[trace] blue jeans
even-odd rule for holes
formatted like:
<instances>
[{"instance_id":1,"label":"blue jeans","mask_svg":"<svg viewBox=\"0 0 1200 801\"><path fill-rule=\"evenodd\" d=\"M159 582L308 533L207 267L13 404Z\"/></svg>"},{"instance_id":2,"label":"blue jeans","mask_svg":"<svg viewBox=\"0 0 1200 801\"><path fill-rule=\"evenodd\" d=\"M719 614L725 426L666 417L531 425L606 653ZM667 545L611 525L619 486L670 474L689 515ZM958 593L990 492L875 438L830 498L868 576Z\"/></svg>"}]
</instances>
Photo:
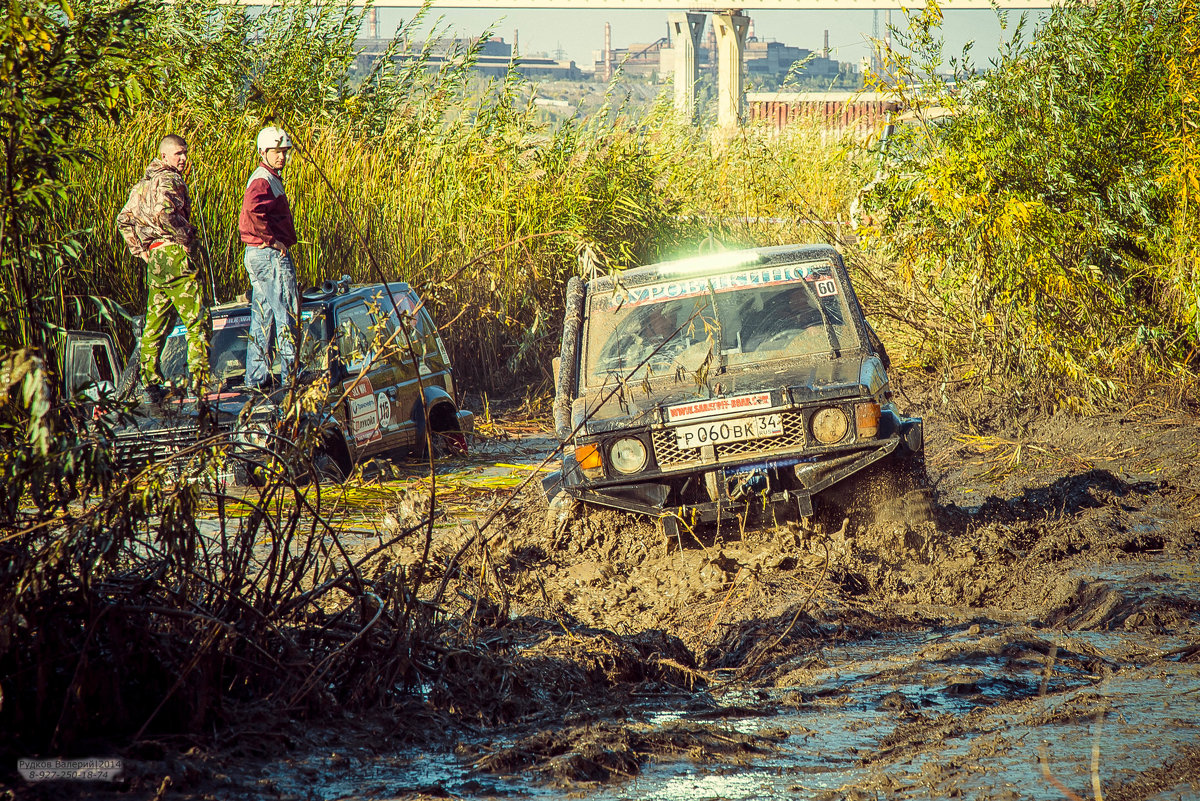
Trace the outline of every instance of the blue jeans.
<instances>
[{"instance_id":1,"label":"blue jeans","mask_svg":"<svg viewBox=\"0 0 1200 801\"><path fill-rule=\"evenodd\" d=\"M295 366L297 333L298 296L295 272L290 256L284 256L274 249L246 247L244 262L251 286L250 340L247 344L245 385L256 388L269 378L270 368L276 346L280 359L280 381L285 383Z\"/></svg>"}]
</instances>

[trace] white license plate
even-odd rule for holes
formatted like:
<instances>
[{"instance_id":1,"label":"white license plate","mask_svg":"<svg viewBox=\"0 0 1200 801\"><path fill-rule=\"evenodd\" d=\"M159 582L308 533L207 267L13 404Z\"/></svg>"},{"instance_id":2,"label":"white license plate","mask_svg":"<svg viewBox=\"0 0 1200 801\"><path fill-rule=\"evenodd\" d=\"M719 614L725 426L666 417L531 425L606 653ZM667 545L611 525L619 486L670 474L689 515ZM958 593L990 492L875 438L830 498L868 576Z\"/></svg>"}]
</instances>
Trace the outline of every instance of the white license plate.
<instances>
[{"instance_id":1,"label":"white license plate","mask_svg":"<svg viewBox=\"0 0 1200 801\"><path fill-rule=\"evenodd\" d=\"M674 428L678 448L697 448L707 445L713 445L783 435L782 419L780 413L761 416L681 426Z\"/></svg>"}]
</instances>

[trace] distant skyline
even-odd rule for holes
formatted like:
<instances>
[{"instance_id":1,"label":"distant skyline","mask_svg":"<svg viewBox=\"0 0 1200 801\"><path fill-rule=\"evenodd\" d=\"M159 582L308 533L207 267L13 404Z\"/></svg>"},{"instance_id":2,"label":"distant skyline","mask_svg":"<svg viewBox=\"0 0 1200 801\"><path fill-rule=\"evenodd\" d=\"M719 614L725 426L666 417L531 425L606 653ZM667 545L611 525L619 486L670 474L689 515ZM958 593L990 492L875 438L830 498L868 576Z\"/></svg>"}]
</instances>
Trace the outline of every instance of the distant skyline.
<instances>
[{"instance_id":1,"label":"distant skyline","mask_svg":"<svg viewBox=\"0 0 1200 801\"><path fill-rule=\"evenodd\" d=\"M495 36L511 44L518 34L520 53L545 53L554 58L559 51L582 68L591 66L593 52L603 48L605 22L612 23L612 47L620 49L636 43L650 43L667 34L667 12L636 10L476 10L435 8L420 30L426 36L435 25L449 35L476 37L490 26ZM815 51L822 49L824 30L829 30L831 57L838 61L857 63L869 55L874 19L873 11L815 11L806 10L750 13L755 36ZM946 56L959 55L967 41L975 41L971 56L977 66L986 66L1002 42L1007 41L1020 15L1012 11L1008 17L1008 30L1002 30L995 10L945 10L943 29ZM416 10L390 8L377 10L379 35L391 38L401 21L410 19ZM1026 12L1029 22L1025 36L1049 11ZM901 11L892 12L893 27L903 26L905 17ZM881 38L886 30L887 11L878 13ZM706 36L712 19L706 22Z\"/></svg>"}]
</instances>

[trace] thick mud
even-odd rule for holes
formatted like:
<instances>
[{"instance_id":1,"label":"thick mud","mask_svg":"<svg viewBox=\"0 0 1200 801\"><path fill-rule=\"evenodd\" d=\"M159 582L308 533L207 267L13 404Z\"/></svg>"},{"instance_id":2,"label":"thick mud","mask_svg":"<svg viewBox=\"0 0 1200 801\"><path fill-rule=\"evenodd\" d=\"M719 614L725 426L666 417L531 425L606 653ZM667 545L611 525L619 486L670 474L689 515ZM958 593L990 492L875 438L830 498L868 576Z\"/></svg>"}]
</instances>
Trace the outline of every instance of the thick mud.
<instances>
[{"instance_id":1,"label":"thick mud","mask_svg":"<svg viewBox=\"0 0 1200 801\"><path fill-rule=\"evenodd\" d=\"M737 518L667 543L644 521L610 511L586 510L564 522L549 518L536 492L524 493L481 533L470 523L440 528L432 550L472 648L450 663L454 678L409 711L277 732L259 754L193 753L185 759L132 759L124 797L151 797L171 775L169 797L318 799L455 797L718 798L1190 799L1200 797L1200 480L1200 427L1190 413L1153 406L1093 417L960 414L962 404L930 395L910 399L925 417L934 509L903 499L855 519L745 527ZM493 444L459 470L494 476L500 466L520 461L522 477L544 452L544 440ZM414 503L402 498L379 526L401 528ZM393 549L392 559L416 561L424 543L416 538ZM506 493L472 501L488 508Z\"/></svg>"}]
</instances>

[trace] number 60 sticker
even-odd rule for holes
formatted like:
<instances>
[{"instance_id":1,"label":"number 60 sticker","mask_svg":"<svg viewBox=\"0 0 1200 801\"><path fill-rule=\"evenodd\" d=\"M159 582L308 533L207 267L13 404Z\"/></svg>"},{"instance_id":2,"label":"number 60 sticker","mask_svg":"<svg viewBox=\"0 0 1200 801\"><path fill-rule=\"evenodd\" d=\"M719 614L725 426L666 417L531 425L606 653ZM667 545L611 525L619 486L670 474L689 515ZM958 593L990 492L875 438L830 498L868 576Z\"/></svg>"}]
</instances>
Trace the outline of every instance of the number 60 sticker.
<instances>
[{"instance_id":1,"label":"number 60 sticker","mask_svg":"<svg viewBox=\"0 0 1200 801\"><path fill-rule=\"evenodd\" d=\"M838 291L836 283L833 279L826 279L815 282L816 293L820 297L827 297L837 295Z\"/></svg>"}]
</instances>

